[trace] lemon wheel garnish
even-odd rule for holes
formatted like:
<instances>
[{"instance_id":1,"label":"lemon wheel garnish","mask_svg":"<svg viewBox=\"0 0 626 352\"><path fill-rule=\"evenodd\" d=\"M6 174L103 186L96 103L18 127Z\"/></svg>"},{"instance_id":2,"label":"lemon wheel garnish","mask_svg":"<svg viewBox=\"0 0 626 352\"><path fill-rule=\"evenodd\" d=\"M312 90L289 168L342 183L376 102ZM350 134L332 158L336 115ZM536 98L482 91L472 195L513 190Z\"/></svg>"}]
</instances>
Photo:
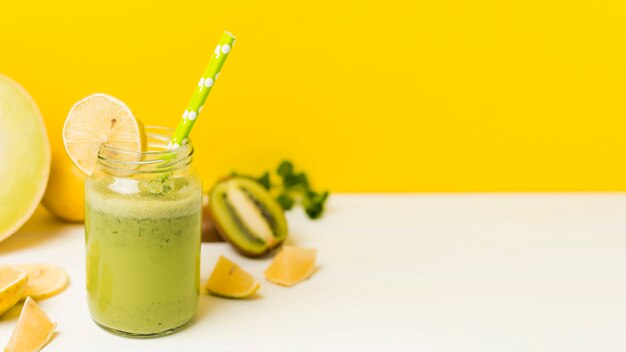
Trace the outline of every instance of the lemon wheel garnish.
<instances>
[{"instance_id":1,"label":"lemon wheel garnish","mask_svg":"<svg viewBox=\"0 0 626 352\"><path fill-rule=\"evenodd\" d=\"M36 300L48 298L61 292L69 285L69 279L64 270L53 265L45 264L22 264L18 266L28 272L28 283L23 297L29 296Z\"/></svg>"},{"instance_id":2,"label":"lemon wheel garnish","mask_svg":"<svg viewBox=\"0 0 626 352\"><path fill-rule=\"evenodd\" d=\"M206 285L206 289L212 294L228 298L245 298L251 296L259 289L260 285L254 278L254 277L242 269L237 264L222 256L220 256L214 269Z\"/></svg>"},{"instance_id":3,"label":"lemon wheel garnish","mask_svg":"<svg viewBox=\"0 0 626 352\"><path fill-rule=\"evenodd\" d=\"M145 143L145 132L142 124L135 118L126 104L115 98L104 94L93 94L79 101L72 107L65 122L63 130L63 139L65 148L71 159L78 169L87 175L91 175L96 165L100 146L105 143L117 149L141 152Z\"/></svg>"},{"instance_id":4,"label":"lemon wheel garnish","mask_svg":"<svg viewBox=\"0 0 626 352\"><path fill-rule=\"evenodd\" d=\"M289 246L283 246L282 250L276 255L269 267L265 270L265 275L268 280L274 283L285 286L292 286L306 279L311 276L315 269L316 253L316 249L307 249Z\"/></svg>"},{"instance_id":5,"label":"lemon wheel garnish","mask_svg":"<svg viewBox=\"0 0 626 352\"><path fill-rule=\"evenodd\" d=\"M19 267L10 265L2 265L0 268L0 315L1 315L16 304L23 296L27 286L28 280L28 275L27 271Z\"/></svg>"}]
</instances>

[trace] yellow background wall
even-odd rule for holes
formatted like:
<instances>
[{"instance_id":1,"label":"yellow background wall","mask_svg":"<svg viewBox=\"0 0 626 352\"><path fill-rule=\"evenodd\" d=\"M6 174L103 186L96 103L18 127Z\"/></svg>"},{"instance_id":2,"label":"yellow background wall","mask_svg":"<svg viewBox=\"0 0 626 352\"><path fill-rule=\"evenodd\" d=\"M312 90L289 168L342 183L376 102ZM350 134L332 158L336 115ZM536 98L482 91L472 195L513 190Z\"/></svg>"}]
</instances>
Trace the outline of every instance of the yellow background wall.
<instances>
[{"instance_id":1,"label":"yellow background wall","mask_svg":"<svg viewBox=\"0 0 626 352\"><path fill-rule=\"evenodd\" d=\"M197 150L196 162L208 186L215 178L232 170L258 172L287 157L308 170L317 185L336 191L505 191L626 190L626 2L619 0L573 1L569 0L381 1L152 1L0 1L0 71L16 79L32 93L45 116L54 146L59 147L61 125L72 103L93 92L105 92L123 99L146 124L176 125L223 28L239 36L237 44L192 134Z\"/></svg>"}]
</instances>

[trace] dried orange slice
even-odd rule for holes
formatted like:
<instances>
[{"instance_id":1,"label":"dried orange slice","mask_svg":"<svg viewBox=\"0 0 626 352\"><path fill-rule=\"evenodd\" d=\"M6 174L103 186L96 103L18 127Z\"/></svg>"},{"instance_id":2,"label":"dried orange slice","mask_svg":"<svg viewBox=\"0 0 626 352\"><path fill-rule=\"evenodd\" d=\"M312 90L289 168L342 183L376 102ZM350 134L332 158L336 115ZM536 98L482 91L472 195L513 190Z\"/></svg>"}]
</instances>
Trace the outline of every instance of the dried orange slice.
<instances>
[{"instance_id":1,"label":"dried orange slice","mask_svg":"<svg viewBox=\"0 0 626 352\"><path fill-rule=\"evenodd\" d=\"M260 285L254 278L254 277L242 269L237 264L222 256L220 256L214 269L206 284L206 289L212 294L228 298L245 298L253 295L259 289Z\"/></svg>"},{"instance_id":2,"label":"dried orange slice","mask_svg":"<svg viewBox=\"0 0 626 352\"><path fill-rule=\"evenodd\" d=\"M274 283L285 286L292 286L306 279L311 276L315 269L316 249L307 249L290 246L283 246L283 248L275 257L269 267L265 270L265 275L268 280Z\"/></svg>"},{"instance_id":3,"label":"dried orange slice","mask_svg":"<svg viewBox=\"0 0 626 352\"><path fill-rule=\"evenodd\" d=\"M0 315L1 315L16 304L23 296L27 286L28 278L28 274L26 270L15 266L7 265L2 265L0 268Z\"/></svg>"},{"instance_id":4,"label":"dried orange slice","mask_svg":"<svg viewBox=\"0 0 626 352\"><path fill-rule=\"evenodd\" d=\"M145 132L142 124L135 118L126 104L115 98L104 94L93 94L79 101L72 107L65 122L63 130L63 139L66 151L77 168L87 175L91 175L95 167L100 146L105 143L117 149L141 152L145 143Z\"/></svg>"},{"instance_id":5,"label":"dried orange slice","mask_svg":"<svg viewBox=\"0 0 626 352\"><path fill-rule=\"evenodd\" d=\"M6 347L4 352L36 352L41 350L49 341L57 324L51 321L43 310L41 310L32 298L28 297L25 302L16 326Z\"/></svg>"},{"instance_id":6,"label":"dried orange slice","mask_svg":"<svg viewBox=\"0 0 626 352\"><path fill-rule=\"evenodd\" d=\"M28 283L24 297L29 296L36 300L48 298L61 292L68 286L69 282L68 276L63 269L49 264L21 264L19 266L28 272Z\"/></svg>"}]
</instances>

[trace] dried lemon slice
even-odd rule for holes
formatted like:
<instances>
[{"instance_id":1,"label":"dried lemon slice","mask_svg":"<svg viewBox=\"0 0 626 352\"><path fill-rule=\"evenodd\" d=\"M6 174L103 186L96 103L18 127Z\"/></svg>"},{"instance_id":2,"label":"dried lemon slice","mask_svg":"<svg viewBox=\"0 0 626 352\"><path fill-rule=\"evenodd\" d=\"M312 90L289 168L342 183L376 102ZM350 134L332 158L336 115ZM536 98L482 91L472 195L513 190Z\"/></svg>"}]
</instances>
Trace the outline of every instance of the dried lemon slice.
<instances>
[{"instance_id":1,"label":"dried lemon slice","mask_svg":"<svg viewBox=\"0 0 626 352\"><path fill-rule=\"evenodd\" d=\"M118 149L141 152L145 141L145 132L142 124L135 118L126 104L115 98L104 94L93 94L79 101L72 107L65 122L63 130L63 139L66 151L77 168L87 175L91 175L95 167L100 147L103 143Z\"/></svg>"},{"instance_id":2,"label":"dried lemon slice","mask_svg":"<svg viewBox=\"0 0 626 352\"><path fill-rule=\"evenodd\" d=\"M0 268L0 315L1 315L16 304L23 296L28 283L28 275L27 271L16 266L6 265L2 265Z\"/></svg>"},{"instance_id":3,"label":"dried lemon slice","mask_svg":"<svg viewBox=\"0 0 626 352\"><path fill-rule=\"evenodd\" d=\"M18 321L9 341L5 348L5 352L36 352L41 350L50 340L57 323L52 322L44 311L39 308L32 298L28 297L25 302Z\"/></svg>"},{"instance_id":4,"label":"dried lemon slice","mask_svg":"<svg viewBox=\"0 0 626 352\"><path fill-rule=\"evenodd\" d=\"M206 285L206 289L212 294L228 298L245 298L251 296L259 289L260 285L251 275L242 269L236 264L223 256L220 256L214 269Z\"/></svg>"},{"instance_id":5,"label":"dried lemon slice","mask_svg":"<svg viewBox=\"0 0 626 352\"><path fill-rule=\"evenodd\" d=\"M285 286L292 286L311 276L315 269L316 249L306 249L289 246L284 246L282 250L277 254L270 265L265 272L266 278L271 282Z\"/></svg>"},{"instance_id":6,"label":"dried lemon slice","mask_svg":"<svg viewBox=\"0 0 626 352\"><path fill-rule=\"evenodd\" d=\"M69 285L69 278L63 269L49 264L21 264L20 267L28 272L28 283L23 297L29 296L36 300L48 298L61 292Z\"/></svg>"}]
</instances>

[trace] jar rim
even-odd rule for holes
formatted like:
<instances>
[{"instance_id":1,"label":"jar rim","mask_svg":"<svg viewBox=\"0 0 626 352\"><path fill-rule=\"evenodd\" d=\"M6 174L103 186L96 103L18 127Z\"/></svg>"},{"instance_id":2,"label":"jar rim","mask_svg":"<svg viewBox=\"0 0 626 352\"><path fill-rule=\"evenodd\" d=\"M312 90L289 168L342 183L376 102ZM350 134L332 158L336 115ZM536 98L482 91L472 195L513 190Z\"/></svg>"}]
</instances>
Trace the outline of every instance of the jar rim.
<instances>
[{"instance_id":1,"label":"jar rim","mask_svg":"<svg viewBox=\"0 0 626 352\"><path fill-rule=\"evenodd\" d=\"M186 149L191 148L191 140L188 136L182 146L172 149L154 150L138 151L118 148L110 145L107 143L103 143L100 147L100 149L105 149L119 153L132 154L168 154L181 149ZM144 127L149 142L150 138L156 139L159 142L163 142L163 146L170 148L171 143L170 142L171 136L174 132L173 128L162 126L155 126L146 126Z\"/></svg>"},{"instance_id":2,"label":"jar rim","mask_svg":"<svg viewBox=\"0 0 626 352\"><path fill-rule=\"evenodd\" d=\"M193 147L190 137L186 139L184 144L176 148L171 148L171 136L175 130L168 127L158 126L146 126L145 129L147 139L146 144L146 150L142 151L129 150L117 148L105 143L100 146L98 153L98 159L97 164L100 169L104 169L110 171L131 171L134 173L161 173L174 171L190 164L193 153Z\"/></svg>"}]
</instances>

